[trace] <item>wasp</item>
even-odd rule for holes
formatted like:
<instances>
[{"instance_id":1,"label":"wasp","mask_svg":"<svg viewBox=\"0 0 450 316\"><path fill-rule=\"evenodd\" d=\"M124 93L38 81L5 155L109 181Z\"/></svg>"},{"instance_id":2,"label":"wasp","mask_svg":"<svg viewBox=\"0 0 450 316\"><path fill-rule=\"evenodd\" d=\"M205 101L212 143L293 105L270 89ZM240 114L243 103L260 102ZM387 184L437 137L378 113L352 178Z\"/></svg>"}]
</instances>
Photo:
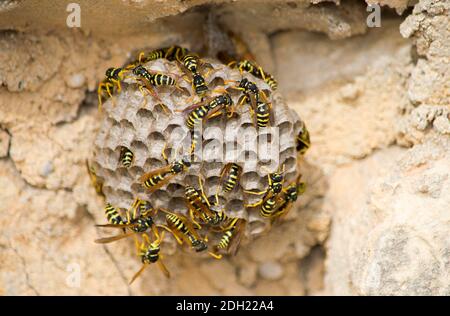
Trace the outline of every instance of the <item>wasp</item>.
<instances>
[{"instance_id":1,"label":"wasp","mask_svg":"<svg viewBox=\"0 0 450 316\"><path fill-rule=\"evenodd\" d=\"M145 88L153 97L159 101L161 101L158 95L154 90L153 87L170 86L175 86L175 88L180 89L182 88L178 87L175 79L168 75L160 73L150 73L142 64L137 66L132 69L134 75L138 76L139 78L143 79ZM163 109L166 113L170 114L170 112L164 104ZM139 89L144 96L145 94L142 86L140 84Z\"/></svg>"},{"instance_id":2,"label":"wasp","mask_svg":"<svg viewBox=\"0 0 450 316\"><path fill-rule=\"evenodd\" d=\"M145 63L159 59L164 58L170 61L176 60L181 61L182 58L188 53L188 49L173 45L175 46L160 48L153 50L146 55L144 52L140 52L138 59L131 63L131 65L136 64L140 64Z\"/></svg>"},{"instance_id":3,"label":"wasp","mask_svg":"<svg viewBox=\"0 0 450 316\"><path fill-rule=\"evenodd\" d=\"M260 211L260 215L265 218L269 218L272 217L275 212L278 200L276 195L271 194L266 198L263 201Z\"/></svg>"},{"instance_id":4,"label":"wasp","mask_svg":"<svg viewBox=\"0 0 450 316\"><path fill-rule=\"evenodd\" d=\"M182 58L182 62L185 67L192 73L198 73L198 70L199 60L198 56L191 54L187 54Z\"/></svg>"},{"instance_id":5,"label":"wasp","mask_svg":"<svg viewBox=\"0 0 450 316\"><path fill-rule=\"evenodd\" d=\"M105 91L108 97L112 97L112 96L115 91L117 86L117 92L121 92L121 82L124 78L124 75L127 71L127 69L121 68L117 68L111 67L106 70L105 74L105 78L99 85L97 90L99 105L99 109L101 108L102 102L105 93Z\"/></svg>"},{"instance_id":6,"label":"wasp","mask_svg":"<svg viewBox=\"0 0 450 316\"><path fill-rule=\"evenodd\" d=\"M267 218L271 218L276 211L279 200L279 196L278 194L274 194L273 191L269 191L261 200L253 204L246 205L246 207L255 207L261 205L260 214L262 217Z\"/></svg>"},{"instance_id":7,"label":"wasp","mask_svg":"<svg viewBox=\"0 0 450 316\"><path fill-rule=\"evenodd\" d=\"M125 147L122 147L119 159L120 163L126 168L129 168L131 165L133 161L134 157L134 155L132 151Z\"/></svg>"},{"instance_id":8,"label":"wasp","mask_svg":"<svg viewBox=\"0 0 450 316\"><path fill-rule=\"evenodd\" d=\"M133 65L146 63L150 61L153 61L158 59L165 58L169 52L170 47L164 47L166 48L162 48L156 49L150 52L146 55L144 52L140 52L138 59L131 63L130 65Z\"/></svg>"},{"instance_id":9,"label":"wasp","mask_svg":"<svg viewBox=\"0 0 450 316\"><path fill-rule=\"evenodd\" d=\"M161 86L165 85L172 86L176 84L176 83L175 79L167 75L158 73L154 74L149 72L144 66L140 65L137 65L133 70L133 74L144 79L153 86Z\"/></svg>"},{"instance_id":10,"label":"wasp","mask_svg":"<svg viewBox=\"0 0 450 316\"><path fill-rule=\"evenodd\" d=\"M252 204L248 204L244 206L248 207L257 207L261 205L260 214L261 216L266 218L271 217L274 212L278 202L279 194L282 192L284 180L284 164L281 172L276 172L268 174L268 187L266 190L258 192L248 191L244 191L247 193L259 195L264 194L263 198Z\"/></svg>"},{"instance_id":11,"label":"wasp","mask_svg":"<svg viewBox=\"0 0 450 316\"><path fill-rule=\"evenodd\" d=\"M136 199L132 206L133 214L130 218L130 211L127 212L127 221L123 220L117 212L112 211L109 217L107 212L107 217L110 224L96 225L96 227L108 227L126 229L130 229L131 232L119 235L95 240L96 243L108 243L125 238L137 233L143 233L150 229L157 230L156 226L153 220L153 216L156 214L156 210L153 209L148 202ZM139 210L139 217L137 214L137 210ZM112 214L115 218L110 218ZM150 213L154 213L153 215Z\"/></svg>"},{"instance_id":12,"label":"wasp","mask_svg":"<svg viewBox=\"0 0 450 316\"><path fill-rule=\"evenodd\" d=\"M161 58L165 58L169 48L160 48L155 50L154 50L149 53L148 54L145 58L142 58L140 54L139 58L139 62L145 63L151 61L156 60ZM145 54L141 52L142 55L146 55Z\"/></svg>"},{"instance_id":13,"label":"wasp","mask_svg":"<svg viewBox=\"0 0 450 316\"><path fill-rule=\"evenodd\" d=\"M143 264L141 268L133 277L128 284L132 284L140 275L150 264L155 263L159 266L160 269L167 278L170 278L170 273L164 263L163 264L160 246L161 242L164 238L164 232L160 235L155 235L157 236L155 241L151 242L149 237L145 233L143 236L144 242L140 245L140 249L139 254L141 258L142 264Z\"/></svg>"},{"instance_id":14,"label":"wasp","mask_svg":"<svg viewBox=\"0 0 450 316\"><path fill-rule=\"evenodd\" d=\"M209 225L216 226L222 224L228 220L228 216L222 211L213 210L211 204L206 196L203 188L203 184L201 179L199 176L199 183L200 189L198 190L193 187L189 185L185 187L185 195L187 202L189 210L190 217L192 221L198 228L202 227L197 222L195 218L200 218L204 223ZM218 197L216 194L216 206L218 203Z\"/></svg>"},{"instance_id":15,"label":"wasp","mask_svg":"<svg viewBox=\"0 0 450 316\"><path fill-rule=\"evenodd\" d=\"M98 178L94 167L90 166L88 161L86 158L86 166L91 182L94 187L97 194L104 197L103 190L103 181L102 181Z\"/></svg>"},{"instance_id":16,"label":"wasp","mask_svg":"<svg viewBox=\"0 0 450 316\"><path fill-rule=\"evenodd\" d=\"M243 79L239 81L235 81L231 80L229 81L225 81L225 84L228 84L230 82L234 82L238 84L235 86L233 85L229 87L237 90L242 91L243 95L239 103L241 105L247 102L251 104L254 107L259 99L260 91L256 84L246 78L243 78Z\"/></svg>"},{"instance_id":17,"label":"wasp","mask_svg":"<svg viewBox=\"0 0 450 316\"><path fill-rule=\"evenodd\" d=\"M237 89L243 91L245 97L249 99L252 96L258 100L259 98L259 94L260 92L258 88L254 82L250 81L246 78L243 78L239 83Z\"/></svg>"},{"instance_id":18,"label":"wasp","mask_svg":"<svg viewBox=\"0 0 450 316\"><path fill-rule=\"evenodd\" d=\"M193 77L192 80L193 89L195 90L196 94L202 97L208 91L208 87L206 84L204 77L198 73L193 73L192 76Z\"/></svg>"},{"instance_id":19,"label":"wasp","mask_svg":"<svg viewBox=\"0 0 450 316\"><path fill-rule=\"evenodd\" d=\"M181 62L184 66L192 75L192 87L194 91L195 89L196 94L202 97L208 90L204 77L200 74L198 69L199 67L199 57L193 54L187 54L182 58Z\"/></svg>"},{"instance_id":20,"label":"wasp","mask_svg":"<svg viewBox=\"0 0 450 316\"><path fill-rule=\"evenodd\" d=\"M169 61L173 61L176 60L180 62L183 60L184 56L188 54L189 52L190 51L186 48L175 45L168 48L166 53L165 58L169 60Z\"/></svg>"},{"instance_id":21,"label":"wasp","mask_svg":"<svg viewBox=\"0 0 450 316\"><path fill-rule=\"evenodd\" d=\"M123 68L118 68L110 67L112 68L108 68L105 73L106 77L107 80L112 83L117 85L119 93L121 90L121 82L124 78L124 74L127 70Z\"/></svg>"},{"instance_id":22,"label":"wasp","mask_svg":"<svg viewBox=\"0 0 450 316\"><path fill-rule=\"evenodd\" d=\"M246 222L244 219L237 218L233 218L228 226L224 231L218 243L213 247L214 251L208 253L212 256L217 259L221 259L222 257L221 251L224 251L233 255L237 253L242 237Z\"/></svg>"},{"instance_id":23,"label":"wasp","mask_svg":"<svg viewBox=\"0 0 450 316\"><path fill-rule=\"evenodd\" d=\"M233 190L236 186L239 180L242 170L240 166L235 163L228 163L222 170L220 175L221 179L226 175L225 179L224 179L222 187L225 192L229 192Z\"/></svg>"},{"instance_id":24,"label":"wasp","mask_svg":"<svg viewBox=\"0 0 450 316\"><path fill-rule=\"evenodd\" d=\"M155 191L167 183L175 176L183 172L188 169L191 165L190 159L186 156L169 164L168 160L164 152L165 149L163 149L162 155L167 164L165 167L162 167L146 173L140 177L140 181L149 191L151 193Z\"/></svg>"},{"instance_id":25,"label":"wasp","mask_svg":"<svg viewBox=\"0 0 450 316\"><path fill-rule=\"evenodd\" d=\"M277 90L278 86L278 84L274 77L271 75L266 73L266 74L263 75L263 79L269 86L272 90Z\"/></svg>"},{"instance_id":26,"label":"wasp","mask_svg":"<svg viewBox=\"0 0 450 316\"><path fill-rule=\"evenodd\" d=\"M235 66L241 73L246 72L250 73L256 77L261 79L267 83L272 90L276 90L278 86L278 84L274 77L270 74L264 71L261 66L255 64L255 63L248 60L243 60L238 62L234 61L228 64L231 67Z\"/></svg>"},{"instance_id":27,"label":"wasp","mask_svg":"<svg viewBox=\"0 0 450 316\"><path fill-rule=\"evenodd\" d=\"M254 204L249 204L245 206L248 207L255 207L265 203L264 202L270 197L277 196L282 191L283 187L284 179L285 165L283 164L281 171L277 171L272 173L267 174L268 180L268 188L265 190L256 192L252 191L245 191L247 190L243 191L250 194L261 195L265 194L264 195L264 197L259 201Z\"/></svg>"},{"instance_id":28,"label":"wasp","mask_svg":"<svg viewBox=\"0 0 450 316\"><path fill-rule=\"evenodd\" d=\"M296 149L299 153L303 155L309 148L311 143L310 141L310 137L309 132L304 124L303 124L302 128L298 134L296 138Z\"/></svg>"},{"instance_id":29,"label":"wasp","mask_svg":"<svg viewBox=\"0 0 450 316\"><path fill-rule=\"evenodd\" d=\"M262 102L258 102L256 108L256 116L257 126L261 128L267 127L270 123L270 106L268 103Z\"/></svg>"},{"instance_id":30,"label":"wasp","mask_svg":"<svg viewBox=\"0 0 450 316\"><path fill-rule=\"evenodd\" d=\"M105 207L105 214L107 219L109 223L116 225L122 225L127 223L122 219L122 218L118 210L109 203L107 203Z\"/></svg>"},{"instance_id":31,"label":"wasp","mask_svg":"<svg viewBox=\"0 0 450 316\"><path fill-rule=\"evenodd\" d=\"M184 215L172 213L166 210L161 210L166 213L166 220L167 226L162 225L160 226L172 233L175 238L180 245L183 244L183 241L187 242L197 252L203 251L207 249L207 245L205 241L199 236L193 225Z\"/></svg>"},{"instance_id":32,"label":"wasp","mask_svg":"<svg viewBox=\"0 0 450 316\"><path fill-rule=\"evenodd\" d=\"M267 127L270 123L270 116L271 104L268 100L267 97L263 91L260 91L254 82L250 81L246 78L244 78L240 81L238 86L233 88L243 91L244 96L240 102L241 105L245 103L245 102L249 102L251 106L252 115L256 116L256 120L255 125L261 128Z\"/></svg>"},{"instance_id":33,"label":"wasp","mask_svg":"<svg viewBox=\"0 0 450 316\"><path fill-rule=\"evenodd\" d=\"M208 119L216 115L220 111L225 108L229 114L234 111L233 106L233 102L230 95L227 93L225 93L212 98L208 101L204 101L189 107L183 110L183 112L190 111L187 117L186 122L187 127L192 130L192 129L206 118Z\"/></svg>"},{"instance_id":34,"label":"wasp","mask_svg":"<svg viewBox=\"0 0 450 316\"><path fill-rule=\"evenodd\" d=\"M301 174L294 183L283 189L283 195L281 199L281 203L273 211L271 217L276 218L281 216L287 214L291 207L293 203L297 200L298 196L304 193L306 189L306 184L300 181Z\"/></svg>"},{"instance_id":35,"label":"wasp","mask_svg":"<svg viewBox=\"0 0 450 316\"><path fill-rule=\"evenodd\" d=\"M195 219L196 215L202 219L206 224L209 220L211 212L208 205L207 201L203 198L202 194L198 190L191 186L187 185L185 188L185 195L189 210L190 217L193 223L199 228L201 228L201 225L197 223Z\"/></svg>"}]
</instances>

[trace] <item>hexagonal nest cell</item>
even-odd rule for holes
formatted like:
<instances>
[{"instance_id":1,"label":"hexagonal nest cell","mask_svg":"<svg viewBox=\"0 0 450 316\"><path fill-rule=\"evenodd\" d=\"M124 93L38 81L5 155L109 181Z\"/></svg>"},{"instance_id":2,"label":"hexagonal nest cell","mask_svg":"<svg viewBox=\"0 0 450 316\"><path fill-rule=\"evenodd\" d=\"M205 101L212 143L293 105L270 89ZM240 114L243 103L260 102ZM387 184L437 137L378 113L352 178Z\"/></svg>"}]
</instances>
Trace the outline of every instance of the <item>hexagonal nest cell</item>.
<instances>
[{"instance_id":1,"label":"hexagonal nest cell","mask_svg":"<svg viewBox=\"0 0 450 316\"><path fill-rule=\"evenodd\" d=\"M190 152L191 134L186 125L186 118L189 113L188 107L201 102L192 86L190 74L180 62L161 58L142 64L148 71L167 74L177 80L177 86L154 87L156 96L141 89L132 73L123 80L121 90L103 104L101 115L101 127L95 141L94 155L91 164L103 186L106 202L121 210L122 216L136 198L147 201L155 208L162 208L189 217L184 188L189 185L199 189L199 180L203 183L205 194L210 201L218 201L217 207L225 211L226 215L244 219L247 223L244 234L247 241L260 234L267 232L271 225L271 220L261 217L259 207L245 207L261 198L261 195L250 194L245 191L262 191L268 187L268 174L284 168L285 186L295 181L299 173L297 161L296 137L305 126L297 114L287 106L278 92L272 90L266 82L248 73L229 67L214 59L203 58L199 68L209 88L208 100L227 91L231 97L237 111L232 117L222 114L203 121L203 138L192 157L192 165L185 171L171 178L169 182L153 193L149 193L140 180L141 176L150 171L168 165L162 156L163 149L168 156L169 164ZM271 104L270 127L258 129L250 103L241 102L243 93L235 87L244 77L255 83ZM222 168L231 161L243 168L238 183L231 192L223 192L221 174ZM120 160L122 148L128 148L134 155L131 166L125 168ZM165 253L173 253L174 239L167 235L161 247ZM158 224L165 224L165 214L159 211L153 219ZM219 237L215 237L208 233L208 245L217 242ZM203 226L199 231L201 236L205 236L209 228Z\"/></svg>"}]
</instances>

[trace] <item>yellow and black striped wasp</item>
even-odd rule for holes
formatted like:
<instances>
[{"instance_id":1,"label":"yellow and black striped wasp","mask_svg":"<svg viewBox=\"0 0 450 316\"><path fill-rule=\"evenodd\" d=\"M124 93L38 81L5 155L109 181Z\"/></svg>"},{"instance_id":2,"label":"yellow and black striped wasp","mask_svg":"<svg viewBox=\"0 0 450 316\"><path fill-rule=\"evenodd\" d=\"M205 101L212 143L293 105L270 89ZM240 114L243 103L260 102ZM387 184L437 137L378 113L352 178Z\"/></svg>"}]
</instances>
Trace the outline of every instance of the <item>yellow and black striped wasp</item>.
<instances>
[{"instance_id":1,"label":"yellow and black striped wasp","mask_svg":"<svg viewBox=\"0 0 450 316\"><path fill-rule=\"evenodd\" d=\"M104 97L112 97L115 92L121 92L121 81L123 81L125 77L125 74L128 70L124 68L117 68L111 67L106 70L105 75L105 79L99 84L97 89L99 109L101 109L102 101ZM105 95L106 92L106 96Z\"/></svg>"},{"instance_id":2,"label":"yellow and black striped wasp","mask_svg":"<svg viewBox=\"0 0 450 316\"><path fill-rule=\"evenodd\" d=\"M310 146L311 145L309 132L307 129L305 124L303 122L303 125L301 129L296 138L296 150L302 155L306 153Z\"/></svg>"},{"instance_id":3,"label":"yellow and black striped wasp","mask_svg":"<svg viewBox=\"0 0 450 316\"><path fill-rule=\"evenodd\" d=\"M86 162L85 160L87 170L92 184L97 194L103 197L105 197L103 191L103 181L100 180L97 175L94 167L90 165L88 160L86 158Z\"/></svg>"},{"instance_id":4,"label":"yellow and black striped wasp","mask_svg":"<svg viewBox=\"0 0 450 316\"><path fill-rule=\"evenodd\" d=\"M260 191L254 192L256 191L250 191L244 190L245 194L246 193L257 195L264 195L264 197L259 201L253 204L247 204L246 207L255 207L263 204L265 199L271 196L276 196L282 191L284 180L285 165L283 164L282 168L275 172L269 173L267 174L268 182L268 186L266 190Z\"/></svg>"},{"instance_id":5,"label":"yellow and black striped wasp","mask_svg":"<svg viewBox=\"0 0 450 316\"><path fill-rule=\"evenodd\" d=\"M127 211L127 219L125 220L121 217L117 210L109 204L105 210L109 224L96 225L96 227L104 227L119 228L125 230L129 228L130 232L110 237L102 238L95 240L96 243L108 243L122 239L136 234L143 233L148 230L158 231L152 217L158 212L151 207L150 203L142 200L136 199L133 204L130 210Z\"/></svg>"},{"instance_id":6,"label":"yellow and black striped wasp","mask_svg":"<svg viewBox=\"0 0 450 316\"><path fill-rule=\"evenodd\" d=\"M261 206L260 215L265 218L270 217L277 205L278 198L280 193L282 192L284 180L284 170L285 166L283 165L281 172L278 171L267 175L268 179L268 188L265 190L257 192L251 191L243 191L250 194L263 195L261 199L254 203L244 205L247 207L256 207Z\"/></svg>"},{"instance_id":7,"label":"yellow and black striped wasp","mask_svg":"<svg viewBox=\"0 0 450 316\"><path fill-rule=\"evenodd\" d=\"M185 195L189 211L190 217L193 223L199 228L202 226L198 223L196 219L199 218L205 224L212 226L217 226L225 224L228 219L229 219L223 210L218 211L214 209L207 197L204 190L202 180L199 176L199 185L200 189L196 189L188 184L185 188ZM216 193L216 199L214 207L218 205L218 197Z\"/></svg>"},{"instance_id":8,"label":"yellow and black striped wasp","mask_svg":"<svg viewBox=\"0 0 450 316\"><path fill-rule=\"evenodd\" d=\"M306 184L300 181L301 175L299 175L296 181L283 189L283 193L280 200L277 205L271 213L271 218L274 219L278 218L287 214L295 201L297 200L298 196L304 193L306 189Z\"/></svg>"},{"instance_id":9,"label":"yellow and black striped wasp","mask_svg":"<svg viewBox=\"0 0 450 316\"><path fill-rule=\"evenodd\" d=\"M263 218L272 218L274 213L277 208L277 204L279 200L279 195L269 194L263 200L261 205L260 214Z\"/></svg>"},{"instance_id":10,"label":"yellow and black striped wasp","mask_svg":"<svg viewBox=\"0 0 450 316\"><path fill-rule=\"evenodd\" d=\"M122 146L119 158L119 160L122 166L126 167L124 168L128 168L131 166L134 159L134 155L132 151L126 147L124 146Z\"/></svg>"},{"instance_id":11,"label":"yellow and black striped wasp","mask_svg":"<svg viewBox=\"0 0 450 316\"><path fill-rule=\"evenodd\" d=\"M223 178L222 188L224 192L229 192L233 190L235 188L239 181L241 173L242 173L242 169L238 164L234 163L227 163L229 164L225 165L221 172L220 177L221 181Z\"/></svg>"},{"instance_id":12,"label":"yellow and black striped wasp","mask_svg":"<svg viewBox=\"0 0 450 316\"><path fill-rule=\"evenodd\" d=\"M246 224L246 220L239 218L232 218L230 224L225 228L221 231L223 232L217 244L213 246L213 251L208 253L213 257L217 259L221 259L223 255L222 253L231 253L232 255L236 255L241 241Z\"/></svg>"},{"instance_id":13,"label":"yellow and black striped wasp","mask_svg":"<svg viewBox=\"0 0 450 316\"><path fill-rule=\"evenodd\" d=\"M187 54L182 58L181 62L187 70L191 73L192 77L192 87L196 94L202 98L208 90L208 86L206 84L204 77L200 74L199 69L200 58L194 54Z\"/></svg>"},{"instance_id":14,"label":"yellow and black striped wasp","mask_svg":"<svg viewBox=\"0 0 450 316\"><path fill-rule=\"evenodd\" d=\"M166 60L172 61L176 60L180 62L181 62L185 55L186 56L189 52L189 51L187 48L178 46L177 45L173 45L173 46L167 48L166 54L164 58L168 59Z\"/></svg>"},{"instance_id":15,"label":"yellow and black striped wasp","mask_svg":"<svg viewBox=\"0 0 450 316\"><path fill-rule=\"evenodd\" d=\"M261 206L260 215L265 218L269 218L273 220L276 218L286 214L289 210L292 203L296 201L299 194L302 194L305 190L305 183L299 181L300 175L295 183L290 185L286 188L282 188L282 194L275 195L270 193L263 201Z\"/></svg>"},{"instance_id":16,"label":"yellow and black striped wasp","mask_svg":"<svg viewBox=\"0 0 450 316\"><path fill-rule=\"evenodd\" d=\"M172 77L166 74L159 73L155 73L151 72L144 67L141 60L141 54L137 63L132 63L126 67L127 70L132 72L134 76L136 76L138 80L144 84L138 86L138 87L144 97L147 90L157 101L162 102L158 95L154 89L154 87L170 86L174 86L178 89L180 89L177 85L177 81ZM167 113L169 110L164 105L164 109Z\"/></svg>"},{"instance_id":17,"label":"yellow and black striped wasp","mask_svg":"<svg viewBox=\"0 0 450 316\"><path fill-rule=\"evenodd\" d=\"M246 78L243 78L237 86L232 86L232 88L242 91L243 95L239 103L241 105L248 102L251 106L250 110L251 110L252 115L256 118L255 125L261 128L267 127L270 123L271 113L270 113L272 105L269 101L265 93L258 88L254 82L250 81Z\"/></svg>"},{"instance_id":18,"label":"yellow and black striped wasp","mask_svg":"<svg viewBox=\"0 0 450 316\"><path fill-rule=\"evenodd\" d=\"M163 167L156 169L146 173L140 177L140 181L145 188L147 188L150 193L154 192L161 187L166 184L175 176L187 170L191 165L190 157L186 156L182 158L171 163L169 163L166 155L165 154L165 147L162 152L163 159L165 160L167 165Z\"/></svg>"},{"instance_id":19,"label":"yellow and black striped wasp","mask_svg":"<svg viewBox=\"0 0 450 316\"><path fill-rule=\"evenodd\" d=\"M211 118L215 116L225 109L227 113L233 113L234 111L233 101L228 93L223 94L219 95L212 98L190 106L183 110L183 112L189 112L186 119L186 125L191 131L195 126L200 124L205 119Z\"/></svg>"},{"instance_id":20,"label":"yellow and black striped wasp","mask_svg":"<svg viewBox=\"0 0 450 316\"><path fill-rule=\"evenodd\" d=\"M121 81L125 78L124 75L125 74L127 70L123 68L118 68L110 67L112 68L108 68L105 73L106 77L109 81L117 86L119 93L121 90Z\"/></svg>"},{"instance_id":21,"label":"yellow and black striped wasp","mask_svg":"<svg viewBox=\"0 0 450 316\"><path fill-rule=\"evenodd\" d=\"M108 202L105 206L105 214L108 222L114 225L121 225L126 223L122 218L118 210L109 203Z\"/></svg>"},{"instance_id":22,"label":"yellow and black striped wasp","mask_svg":"<svg viewBox=\"0 0 450 316\"><path fill-rule=\"evenodd\" d=\"M241 73L246 72L250 73L256 77L261 79L267 83L272 90L276 90L278 86L278 84L274 77L270 74L264 71L262 67L253 62L245 59L238 62L237 61L233 61L228 64L229 67L236 67Z\"/></svg>"},{"instance_id":23,"label":"yellow and black striped wasp","mask_svg":"<svg viewBox=\"0 0 450 316\"><path fill-rule=\"evenodd\" d=\"M201 252L207 249L208 247L204 239L200 237L193 225L188 218L183 215L170 212L167 210L162 209L160 210L166 213L166 220L167 226L163 225L159 226L163 228L172 233L172 234L180 245L182 245L184 241L189 244L191 248L197 252Z\"/></svg>"},{"instance_id":24,"label":"yellow and black striped wasp","mask_svg":"<svg viewBox=\"0 0 450 316\"><path fill-rule=\"evenodd\" d=\"M161 235L155 233L156 239L152 242L146 233L142 235L144 240L139 247L139 254L141 258L142 264L143 264L141 268L132 278L128 284L132 284L142 273L150 264L156 263L160 269L167 278L170 278L170 273L165 265L162 260L160 245L164 237L164 232L162 232Z\"/></svg>"},{"instance_id":25,"label":"yellow and black striped wasp","mask_svg":"<svg viewBox=\"0 0 450 316\"><path fill-rule=\"evenodd\" d=\"M140 52L138 59L130 63L130 65L134 65L146 63L152 61L163 58L172 61L176 60L181 62L182 58L189 53L189 50L185 48L178 46L174 45L172 46L155 49L146 54L145 52Z\"/></svg>"},{"instance_id":26,"label":"yellow and black striped wasp","mask_svg":"<svg viewBox=\"0 0 450 316\"><path fill-rule=\"evenodd\" d=\"M133 74L143 79L152 86L173 86L176 84L176 80L171 77L171 76L159 73L152 73L148 71L145 67L141 65L137 65L137 66L133 68Z\"/></svg>"},{"instance_id":27,"label":"yellow and black striped wasp","mask_svg":"<svg viewBox=\"0 0 450 316\"><path fill-rule=\"evenodd\" d=\"M196 220L196 218L200 218L204 223L208 223L210 219L212 214L209 203L203 196L203 194L193 187L188 184L185 188L185 196L187 204L189 210L189 214L192 221L197 227L197 228L201 228L201 226Z\"/></svg>"}]
</instances>

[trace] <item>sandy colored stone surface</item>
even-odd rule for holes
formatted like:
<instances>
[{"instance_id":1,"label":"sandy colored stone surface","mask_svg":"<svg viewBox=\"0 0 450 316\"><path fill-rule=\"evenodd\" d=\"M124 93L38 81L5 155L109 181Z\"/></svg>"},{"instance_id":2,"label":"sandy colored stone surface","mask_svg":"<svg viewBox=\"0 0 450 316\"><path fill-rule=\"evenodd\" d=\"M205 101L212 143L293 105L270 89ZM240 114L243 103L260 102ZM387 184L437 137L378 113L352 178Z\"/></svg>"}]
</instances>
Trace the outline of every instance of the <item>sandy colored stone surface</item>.
<instances>
[{"instance_id":1,"label":"sandy colored stone surface","mask_svg":"<svg viewBox=\"0 0 450 316\"><path fill-rule=\"evenodd\" d=\"M13 295L89 294L123 295L197 294L214 295L315 295L326 294L371 295L394 294L449 295L449 199L450 193L449 158L449 7L444 1L418 1L410 15L401 18L389 13L379 29L366 28L365 1L292 1L261 1L256 11L245 1L127 1L117 1L107 8L90 1L80 1L83 12L81 30L67 29L65 6L61 3L50 8L42 1L3 1L0 7L0 196L0 294ZM242 247L237 256L219 261L194 257L188 252L166 257L165 262L173 276L169 281L153 266L131 287L127 283L140 266L132 240L119 242L104 247L92 242L101 235L93 225L104 222L103 203L90 185L84 162L90 156L95 135L99 127L95 90L107 67L122 65L136 50L176 43L202 50L203 28L191 25L203 25L209 14L201 9L206 2L225 3L209 12L228 27L248 30L243 37L256 49L255 55L278 79L281 93L306 123L311 134L312 146L300 166L309 189L284 221L248 246ZM411 4L407 1L375 1L401 12ZM245 14L257 14L259 9L268 18L244 25Z\"/></svg>"},{"instance_id":2,"label":"sandy colored stone surface","mask_svg":"<svg viewBox=\"0 0 450 316\"><path fill-rule=\"evenodd\" d=\"M386 149L352 166L340 168L330 180L329 200L325 203L335 210L334 222L328 245L327 272L326 283L330 293L352 295L450 295L448 270L450 245L448 240L449 220L450 215L448 209L450 192L449 169L449 140L430 138L423 143L408 150L398 148ZM351 179L351 183L344 184L342 179Z\"/></svg>"}]
</instances>

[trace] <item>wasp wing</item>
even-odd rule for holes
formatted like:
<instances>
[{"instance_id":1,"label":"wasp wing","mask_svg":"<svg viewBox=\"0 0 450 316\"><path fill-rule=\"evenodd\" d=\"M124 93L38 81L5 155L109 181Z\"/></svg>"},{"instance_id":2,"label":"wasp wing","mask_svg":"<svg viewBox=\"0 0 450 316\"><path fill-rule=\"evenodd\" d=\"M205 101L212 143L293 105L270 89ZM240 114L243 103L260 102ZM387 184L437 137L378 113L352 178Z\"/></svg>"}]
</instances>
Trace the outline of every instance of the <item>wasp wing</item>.
<instances>
[{"instance_id":1,"label":"wasp wing","mask_svg":"<svg viewBox=\"0 0 450 316\"><path fill-rule=\"evenodd\" d=\"M147 264L143 264L139 271L133 276L129 283L130 286L139 276L146 268L149 265Z\"/></svg>"},{"instance_id":2,"label":"wasp wing","mask_svg":"<svg viewBox=\"0 0 450 316\"><path fill-rule=\"evenodd\" d=\"M239 219L234 229L233 234L234 235L232 239L228 248L228 252L232 254L232 255L236 255L239 249L239 246L241 242L243 235L244 230L245 232L246 221L243 219Z\"/></svg>"},{"instance_id":3,"label":"wasp wing","mask_svg":"<svg viewBox=\"0 0 450 316\"><path fill-rule=\"evenodd\" d=\"M166 266L165 265L160 258L156 263L157 263L160 269L167 278L170 278L170 273Z\"/></svg>"},{"instance_id":4,"label":"wasp wing","mask_svg":"<svg viewBox=\"0 0 450 316\"><path fill-rule=\"evenodd\" d=\"M134 232L128 232L130 233L118 235L110 237L103 238L97 239L94 241L97 243L102 243L100 244L108 243L123 239L130 236L134 234Z\"/></svg>"},{"instance_id":5,"label":"wasp wing","mask_svg":"<svg viewBox=\"0 0 450 316\"><path fill-rule=\"evenodd\" d=\"M146 187L149 191L151 193L155 191L161 187L165 184L172 178L170 174L169 176L168 173L170 173L171 167L171 165L167 165L169 166L162 167L151 171L142 175L139 179L139 181L143 184L148 180L155 176L160 175L164 178L163 179L153 186L149 187Z\"/></svg>"}]
</instances>

